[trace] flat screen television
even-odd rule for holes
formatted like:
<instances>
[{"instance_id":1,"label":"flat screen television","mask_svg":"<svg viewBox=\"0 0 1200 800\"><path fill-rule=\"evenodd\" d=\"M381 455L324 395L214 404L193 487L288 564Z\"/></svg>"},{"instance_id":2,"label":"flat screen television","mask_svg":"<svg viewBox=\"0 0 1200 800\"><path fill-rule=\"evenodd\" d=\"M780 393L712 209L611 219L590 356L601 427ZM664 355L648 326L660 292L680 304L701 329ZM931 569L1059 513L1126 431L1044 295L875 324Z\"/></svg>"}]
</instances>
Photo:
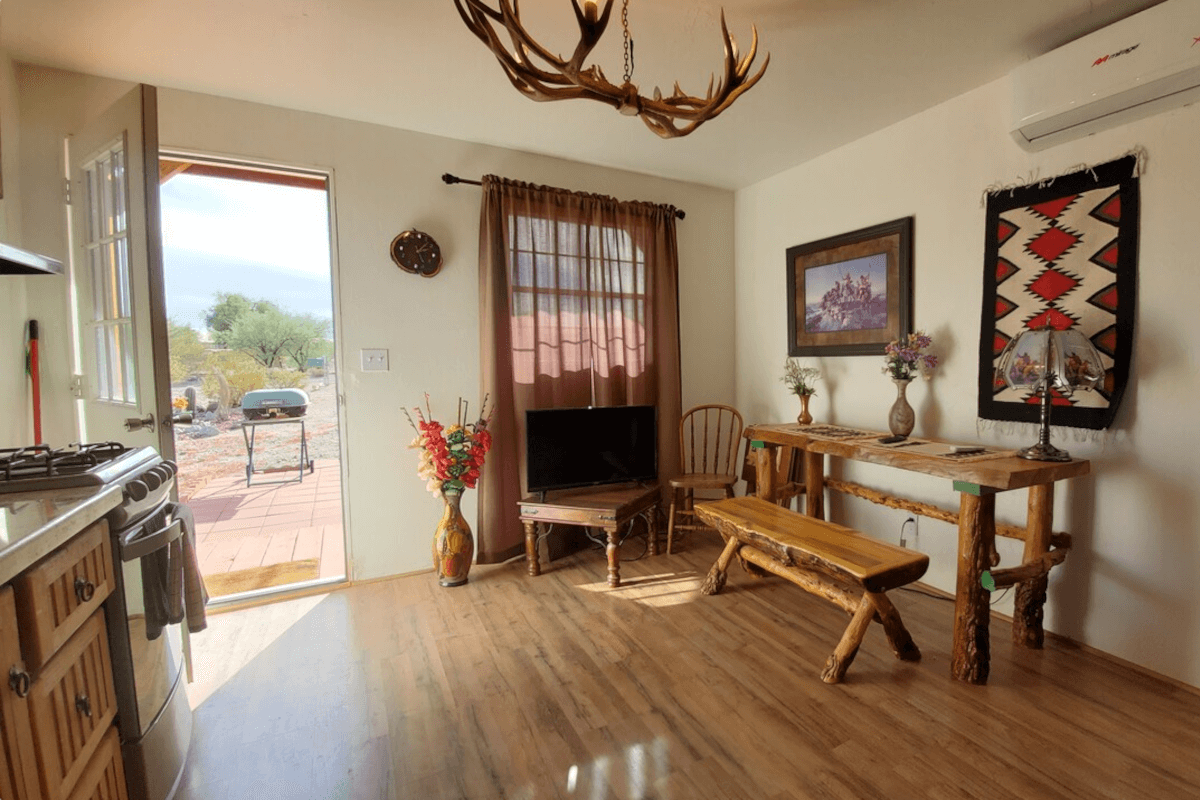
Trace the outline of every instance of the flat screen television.
<instances>
[{"instance_id":1,"label":"flat screen television","mask_svg":"<svg viewBox=\"0 0 1200 800\"><path fill-rule=\"evenodd\" d=\"M526 410L526 432L527 488L530 492L615 483L653 480L657 478L657 448L656 407L651 405L632 406Z\"/></svg>"}]
</instances>

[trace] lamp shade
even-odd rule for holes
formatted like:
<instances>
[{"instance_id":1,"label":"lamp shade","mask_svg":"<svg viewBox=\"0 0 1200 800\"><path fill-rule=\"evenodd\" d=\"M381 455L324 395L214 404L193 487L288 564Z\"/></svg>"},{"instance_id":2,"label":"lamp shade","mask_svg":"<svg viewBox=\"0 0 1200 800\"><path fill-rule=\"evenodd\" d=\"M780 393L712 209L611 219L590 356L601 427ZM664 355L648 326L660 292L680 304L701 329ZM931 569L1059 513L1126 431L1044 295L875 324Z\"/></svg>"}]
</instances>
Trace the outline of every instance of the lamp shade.
<instances>
[{"instance_id":1,"label":"lamp shade","mask_svg":"<svg viewBox=\"0 0 1200 800\"><path fill-rule=\"evenodd\" d=\"M1076 388L1093 389L1103 380L1105 373L1100 354L1088 338L1076 329L1057 330L1049 328L1022 331L1007 344L997 363L997 370L1006 384L1012 389L1025 389L1036 393L1045 390L1056 390L1061 394L1070 396Z\"/></svg>"}]
</instances>

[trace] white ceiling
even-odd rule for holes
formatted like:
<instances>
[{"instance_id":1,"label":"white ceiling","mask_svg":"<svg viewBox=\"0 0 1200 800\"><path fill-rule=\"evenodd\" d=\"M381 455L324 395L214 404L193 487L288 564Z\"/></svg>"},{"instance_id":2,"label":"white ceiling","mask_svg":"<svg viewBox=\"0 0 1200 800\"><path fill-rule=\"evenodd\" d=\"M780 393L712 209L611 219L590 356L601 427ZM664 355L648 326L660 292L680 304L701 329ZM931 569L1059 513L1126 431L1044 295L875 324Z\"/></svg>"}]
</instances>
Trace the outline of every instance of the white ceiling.
<instances>
[{"instance_id":1,"label":"white ceiling","mask_svg":"<svg viewBox=\"0 0 1200 800\"><path fill-rule=\"evenodd\" d=\"M492 55L468 31L449 0L0 0L0 41L18 61L299 109L732 189L747 186L1006 74L1017 64L1162 0L724 0L730 30L745 51L753 23L760 34L760 61L769 50L770 65L764 79L718 117L683 139L661 140L639 122L591 100L533 103L513 90ZM657 83L667 95L676 79L688 94L704 94L710 73L723 69L718 3L707 0L630 0L629 21L636 44L635 81L647 95ZM527 29L550 51L570 54L579 36L568 0L524 0L519 7ZM622 73L618 0L611 24L592 59L617 83Z\"/></svg>"}]
</instances>

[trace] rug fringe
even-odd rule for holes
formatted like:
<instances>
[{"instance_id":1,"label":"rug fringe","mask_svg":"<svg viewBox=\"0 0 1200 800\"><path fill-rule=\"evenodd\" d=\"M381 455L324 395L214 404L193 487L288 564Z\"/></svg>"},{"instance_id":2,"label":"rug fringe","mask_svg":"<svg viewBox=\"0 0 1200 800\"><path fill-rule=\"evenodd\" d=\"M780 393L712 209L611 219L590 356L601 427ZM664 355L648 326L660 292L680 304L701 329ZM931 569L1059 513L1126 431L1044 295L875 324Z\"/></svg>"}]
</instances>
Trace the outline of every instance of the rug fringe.
<instances>
[{"instance_id":1,"label":"rug fringe","mask_svg":"<svg viewBox=\"0 0 1200 800\"><path fill-rule=\"evenodd\" d=\"M1095 164L1079 164L1053 176L1045 178L1039 178L1040 171L1036 170L1032 172L1025 178L1019 178L1015 181L994 183L984 189L981 195L980 208L986 208L986 202L989 197L1009 192L1010 198L1016 190L1036 185L1039 189L1051 186L1057 180L1083 172L1091 173L1094 179L1098 179L1094 172ZM1110 159L1104 163L1134 155L1136 161L1133 173L1133 177L1141 177L1145 172L1149 159L1148 151L1142 146L1138 145L1114 159Z\"/></svg>"}]
</instances>

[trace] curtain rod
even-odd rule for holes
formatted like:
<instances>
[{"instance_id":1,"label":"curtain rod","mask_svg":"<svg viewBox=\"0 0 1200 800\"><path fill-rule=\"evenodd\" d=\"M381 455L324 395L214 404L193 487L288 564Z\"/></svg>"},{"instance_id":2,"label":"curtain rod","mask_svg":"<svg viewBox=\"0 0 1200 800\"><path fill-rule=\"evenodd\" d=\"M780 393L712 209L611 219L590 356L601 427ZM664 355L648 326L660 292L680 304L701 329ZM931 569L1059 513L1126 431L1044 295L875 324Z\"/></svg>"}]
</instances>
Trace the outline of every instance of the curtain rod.
<instances>
[{"instance_id":1,"label":"curtain rod","mask_svg":"<svg viewBox=\"0 0 1200 800\"><path fill-rule=\"evenodd\" d=\"M449 173L444 173L441 178L447 185L451 185L460 183L478 186L482 186L482 182L458 177ZM684 219L686 215L684 211L679 209L675 209L675 214L678 219Z\"/></svg>"}]
</instances>

